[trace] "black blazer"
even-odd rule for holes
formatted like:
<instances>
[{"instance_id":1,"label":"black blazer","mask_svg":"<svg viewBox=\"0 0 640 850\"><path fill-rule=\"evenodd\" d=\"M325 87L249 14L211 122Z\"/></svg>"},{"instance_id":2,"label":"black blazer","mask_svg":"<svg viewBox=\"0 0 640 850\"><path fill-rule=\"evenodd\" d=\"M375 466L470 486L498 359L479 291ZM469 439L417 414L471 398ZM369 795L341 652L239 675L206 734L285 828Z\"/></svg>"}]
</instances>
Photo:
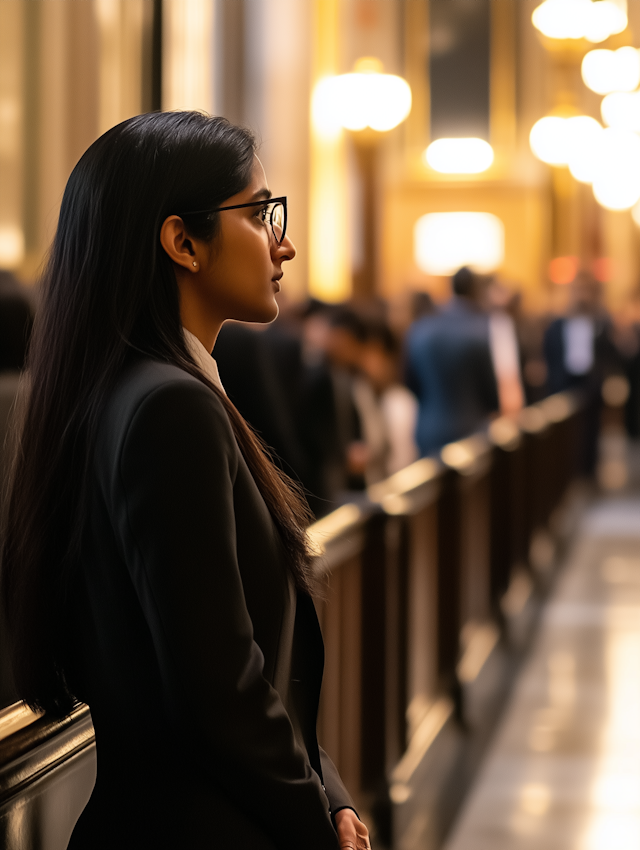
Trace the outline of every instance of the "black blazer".
<instances>
[{"instance_id":1,"label":"black blazer","mask_svg":"<svg viewBox=\"0 0 640 850\"><path fill-rule=\"evenodd\" d=\"M282 544L266 506L238 448L222 403L210 389L176 367L145 360L129 369L110 398L99 434L82 568L71 593L73 639L66 671L72 691L90 706L96 733L98 773L94 793L73 834L69 848L230 848L264 850L335 850L338 842L329 811L353 804L333 765L317 745L315 729L324 656L322 640L312 599L296 590L284 566Z\"/></svg>"}]
</instances>

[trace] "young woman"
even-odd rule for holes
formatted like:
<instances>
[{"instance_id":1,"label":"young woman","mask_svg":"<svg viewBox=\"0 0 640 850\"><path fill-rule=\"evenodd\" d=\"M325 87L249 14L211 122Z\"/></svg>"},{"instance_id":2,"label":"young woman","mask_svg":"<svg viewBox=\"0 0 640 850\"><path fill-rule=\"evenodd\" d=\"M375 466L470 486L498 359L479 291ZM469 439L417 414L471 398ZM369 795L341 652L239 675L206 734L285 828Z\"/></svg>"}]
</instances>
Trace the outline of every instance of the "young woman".
<instances>
[{"instance_id":1,"label":"young woman","mask_svg":"<svg viewBox=\"0 0 640 850\"><path fill-rule=\"evenodd\" d=\"M28 388L5 530L2 583L17 688L29 706L64 715L78 698L90 705L96 733L98 769L95 790L71 838L70 848L212 848L248 850L321 850L369 848L368 836L333 765L317 744L315 728L323 661L322 641L312 599L303 501L290 482L278 472L222 390L211 354L220 325L227 319L267 323L275 318L283 263L296 255L286 232L286 199L272 199L251 135L223 119L188 112L142 115L112 128L88 149L70 176L48 265L28 363Z\"/></svg>"}]
</instances>

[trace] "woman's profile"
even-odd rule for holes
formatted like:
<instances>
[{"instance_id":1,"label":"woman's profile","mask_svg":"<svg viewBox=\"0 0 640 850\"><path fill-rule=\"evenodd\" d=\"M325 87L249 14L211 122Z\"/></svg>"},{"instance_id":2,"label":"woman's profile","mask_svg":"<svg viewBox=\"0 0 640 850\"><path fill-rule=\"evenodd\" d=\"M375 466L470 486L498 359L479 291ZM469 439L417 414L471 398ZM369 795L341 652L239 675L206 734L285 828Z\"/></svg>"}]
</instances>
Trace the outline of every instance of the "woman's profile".
<instances>
[{"instance_id":1,"label":"woman's profile","mask_svg":"<svg viewBox=\"0 0 640 850\"><path fill-rule=\"evenodd\" d=\"M309 516L302 496L271 462L222 389L211 352L223 321L271 322L275 317L283 263L296 255L286 231L286 198L272 198L250 133L220 118L188 112L141 115L110 129L85 152L68 181L47 266L27 364L25 396L5 524L2 589L18 695L31 707L64 716L79 699L90 706L96 734L97 782L71 838L69 848L238 848L242 850L364 850L369 837L333 764L318 745L315 730L324 650L314 606L305 528Z\"/></svg>"}]
</instances>

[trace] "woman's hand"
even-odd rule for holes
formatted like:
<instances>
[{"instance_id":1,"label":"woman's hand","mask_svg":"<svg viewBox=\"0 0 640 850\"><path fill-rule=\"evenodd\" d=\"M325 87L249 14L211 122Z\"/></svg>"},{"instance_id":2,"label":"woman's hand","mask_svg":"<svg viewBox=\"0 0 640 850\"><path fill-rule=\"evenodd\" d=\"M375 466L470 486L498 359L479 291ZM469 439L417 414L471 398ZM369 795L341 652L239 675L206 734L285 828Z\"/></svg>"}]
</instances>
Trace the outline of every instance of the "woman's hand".
<instances>
[{"instance_id":1,"label":"woman's hand","mask_svg":"<svg viewBox=\"0 0 640 850\"><path fill-rule=\"evenodd\" d=\"M338 835L340 850L370 850L369 833L367 828L358 818L355 812L349 808L339 810L334 817Z\"/></svg>"}]
</instances>

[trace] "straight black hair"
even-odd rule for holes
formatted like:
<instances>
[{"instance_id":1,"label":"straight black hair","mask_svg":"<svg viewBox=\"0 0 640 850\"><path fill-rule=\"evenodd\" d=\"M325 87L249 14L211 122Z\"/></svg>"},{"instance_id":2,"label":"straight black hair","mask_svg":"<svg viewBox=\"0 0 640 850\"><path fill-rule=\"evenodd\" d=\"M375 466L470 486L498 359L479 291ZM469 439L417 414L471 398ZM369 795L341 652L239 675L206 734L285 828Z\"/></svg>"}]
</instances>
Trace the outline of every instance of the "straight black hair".
<instances>
[{"instance_id":1,"label":"straight black hair","mask_svg":"<svg viewBox=\"0 0 640 850\"><path fill-rule=\"evenodd\" d=\"M102 135L85 153L71 173L62 201L57 231L41 282L42 291L27 362L24 408L16 435L16 455L8 493L2 550L1 590L15 684L19 696L31 707L59 715L67 713L75 702L65 676L66 618L68 584L80 561L93 452L102 408L126 364L139 356L177 365L209 386L224 403L238 443L282 538L284 555L298 588L312 590L306 532L310 512L298 488L270 461L263 446L226 396L199 371L186 346L180 318L178 288L173 266L158 240L162 223L172 213L216 207L245 188L251 180L256 141L247 130L197 112L151 113L127 120ZM207 240L216 238L218 216L183 216L190 235Z\"/></svg>"}]
</instances>

